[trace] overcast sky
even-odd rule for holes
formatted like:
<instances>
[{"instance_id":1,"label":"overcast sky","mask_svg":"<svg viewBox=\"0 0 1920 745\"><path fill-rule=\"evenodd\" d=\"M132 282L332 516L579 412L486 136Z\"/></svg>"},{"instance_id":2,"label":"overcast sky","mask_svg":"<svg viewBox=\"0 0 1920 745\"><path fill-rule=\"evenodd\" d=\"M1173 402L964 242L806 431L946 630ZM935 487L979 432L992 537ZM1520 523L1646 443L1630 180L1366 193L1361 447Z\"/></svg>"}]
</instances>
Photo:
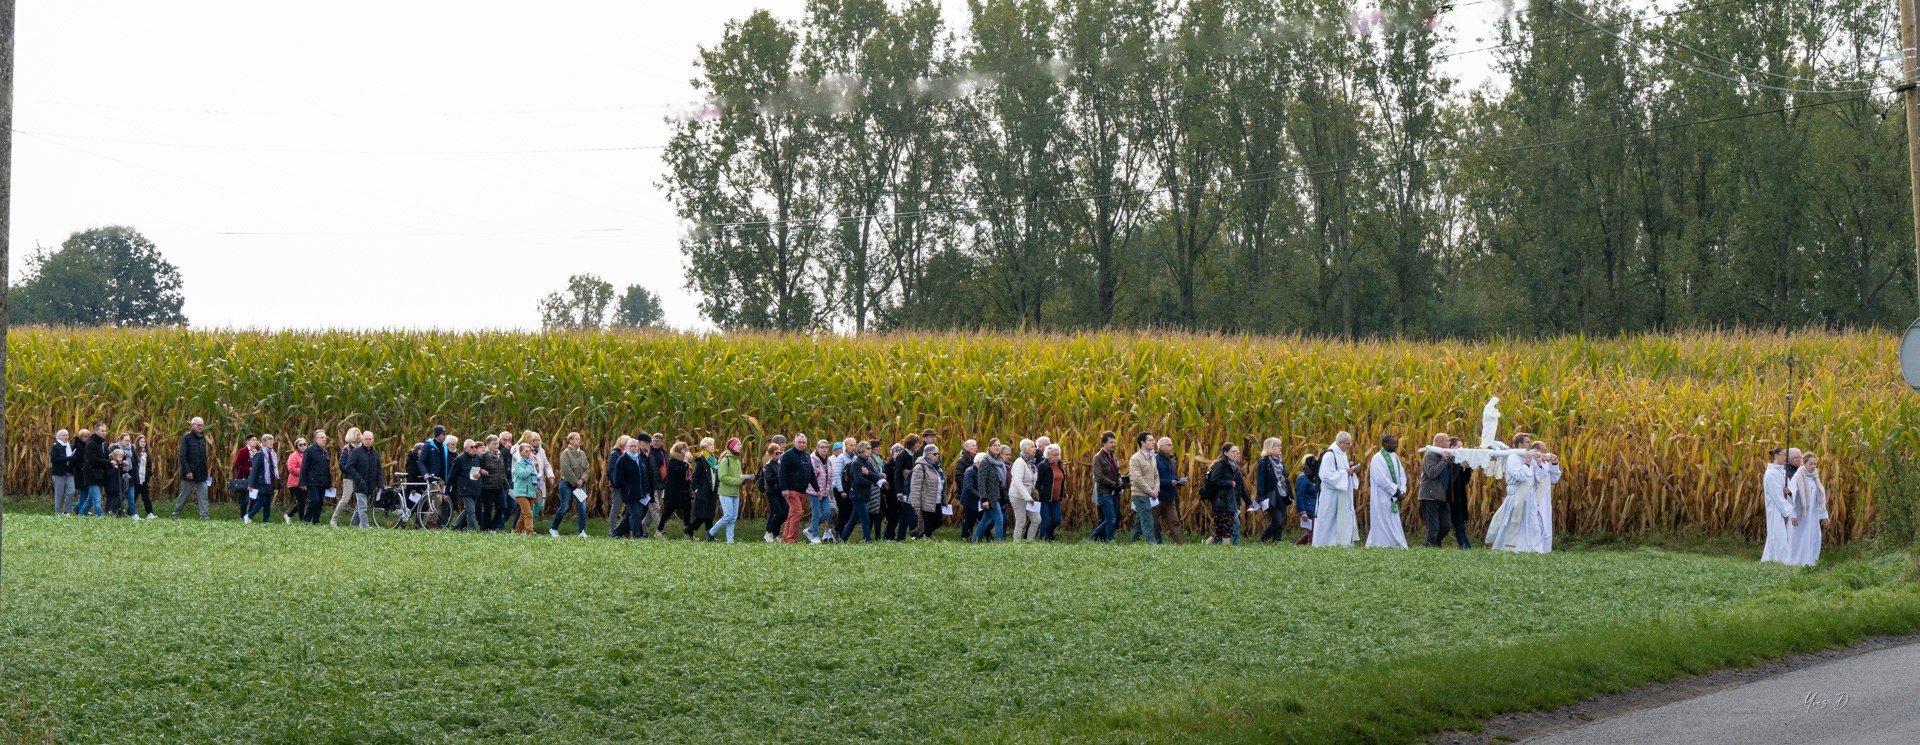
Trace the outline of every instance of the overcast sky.
<instances>
[{"instance_id":1,"label":"overcast sky","mask_svg":"<svg viewBox=\"0 0 1920 745\"><path fill-rule=\"evenodd\" d=\"M657 183L668 114L695 101L689 80L698 45L715 43L725 22L764 6L784 18L799 19L804 0L453 2L343 0L313 7L252 0L60 0L19 4L12 241L16 281L36 245L53 247L75 230L113 224L132 225L154 241L185 277L185 312L195 327L352 327L535 328L537 300L577 272L594 272L619 288L639 283L660 294L670 325L707 328L684 284L678 221ZM943 0L950 26L964 26L965 0ZM1493 15L1487 1L1455 15ZM1490 55L1464 64L1470 76Z\"/></svg>"}]
</instances>

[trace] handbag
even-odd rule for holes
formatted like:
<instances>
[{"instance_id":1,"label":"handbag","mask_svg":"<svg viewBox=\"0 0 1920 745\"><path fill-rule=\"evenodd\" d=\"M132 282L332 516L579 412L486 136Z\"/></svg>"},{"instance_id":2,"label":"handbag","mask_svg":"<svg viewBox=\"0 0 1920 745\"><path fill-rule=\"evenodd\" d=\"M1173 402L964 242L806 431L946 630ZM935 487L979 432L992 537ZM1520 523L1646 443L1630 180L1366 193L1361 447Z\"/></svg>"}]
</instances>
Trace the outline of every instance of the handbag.
<instances>
[{"instance_id":1,"label":"handbag","mask_svg":"<svg viewBox=\"0 0 1920 745\"><path fill-rule=\"evenodd\" d=\"M245 492L248 488L248 482L244 479L233 478L229 480L229 490L234 493L238 493Z\"/></svg>"}]
</instances>

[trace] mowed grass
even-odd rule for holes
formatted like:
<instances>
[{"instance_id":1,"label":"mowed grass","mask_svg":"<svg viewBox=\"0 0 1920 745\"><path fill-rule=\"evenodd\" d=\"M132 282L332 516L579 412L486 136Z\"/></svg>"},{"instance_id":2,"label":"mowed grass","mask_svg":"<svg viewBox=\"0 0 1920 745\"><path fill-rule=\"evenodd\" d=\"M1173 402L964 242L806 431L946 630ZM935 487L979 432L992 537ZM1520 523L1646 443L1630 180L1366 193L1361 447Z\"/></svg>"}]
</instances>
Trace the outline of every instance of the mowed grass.
<instances>
[{"instance_id":1,"label":"mowed grass","mask_svg":"<svg viewBox=\"0 0 1920 745\"><path fill-rule=\"evenodd\" d=\"M0 693L66 742L629 742L1163 741L1169 739L1395 740L1487 710L1538 704L1747 655L1765 656L1920 620L1905 556L1810 573L1740 560L1647 550L1515 555L1478 550L1316 550L1289 546L969 545L951 542L828 546L784 546L372 531L188 520L144 522L12 514L6 522L4 577L0 578ZM1712 661L1666 660L1723 648Z\"/></svg>"}]
</instances>

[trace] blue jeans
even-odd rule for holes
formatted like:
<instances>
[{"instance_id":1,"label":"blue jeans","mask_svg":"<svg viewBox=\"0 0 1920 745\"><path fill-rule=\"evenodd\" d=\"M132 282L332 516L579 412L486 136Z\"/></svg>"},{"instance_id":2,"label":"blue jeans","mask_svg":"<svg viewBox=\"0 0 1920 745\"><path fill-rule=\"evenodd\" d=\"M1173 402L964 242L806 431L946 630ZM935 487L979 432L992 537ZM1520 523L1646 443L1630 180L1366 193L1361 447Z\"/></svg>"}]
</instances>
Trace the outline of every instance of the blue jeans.
<instances>
[{"instance_id":1,"label":"blue jeans","mask_svg":"<svg viewBox=\"0 0 1920 745\"><path fill-rule=\"evenodd\" d=\"M1037 538L1043 541L1051 541L1055 540L1054 532L1062 520L1062 508L1060 502L1042 502L1040 523Z\"/></svg>"},{"instance_id":2,"label":"blue jeans","mask_svg":"<svg viewBox=\"0 0 1920 745\"><path fill-rule=\"evenodd\" d=\"M863 542L872 542L873 524L866 499L855 498L850 500L850 517L845 527L846 536L842 536L842 540L850 541L855 523L860 525Z\"/></svg>"},{"instance_id":3,"label":"blue jeans","mask_svg":"<svg viewBox=\"0 0 1920 745\"><path fill-rule=\"evenodd\" d=\"M271 521L271 492L254 497L250 497L244 516L250 518L257 513L263 513L262 520Z\"/></svg>"},{"instance_id":4,"label":"blue jeans","mask_svg":"<svg viewBox=\"0 0 1920 745\"><path fill-rule=\"evenodd\" d=\"M84 494L79 500L75 510L76 515L86 516L90 512L95 516L105 516L101 505L102 491L101 486L89 486Z\"/></svg>"},{"instance_id":5,"label":"blue jeans","mask_svg":"<svg viewBox=\"0 0 1920 745\"><path fill-rule=\"evenodd\" d=\"M989 502L989 506L981 511L978 523L973 536L973 541L978 542L989 533L990 527L994 540L1005 541L1005 529L1004 514L998 503Z\"/></svg>"},{"instance_id":6,"label":"blue jeans","mask_svg":"<svg viewBox=\"0 0 1920 745\"><path fill-rule=\"evenodd\" d=\"M708 531L709 536L717 536L722 529L724 529L728 543L733 543L735 534L734 527L738 520L740 497L736 496L720 496L719 500L723 514L719 521L714 524Z\"/></svg>"},{"instance_id":7,"label":"blue jeans","mask_svg":"<svg viewBox=\"0 0 1920 745\"><path fill-rule=\"evenodd\" d=\"M812 514L810 520L810 526L809 530L814 536L819 537L821 524L828 521L834 509L833 498L829 495L824 497L815 497L809 496L809 500Z\"/></svg>"},{"instance_id":8,"label":"blue jeans","mask_svg":"<svg viewBox=\"0 0 1920 745\"><path fill-rule=\"evenodd\" d=\"M1134 527L1131 534L1131 538L1135 543L1144 540L1151 543L1159 543L1158 534L1155 528L1152 511L1151 497L1136 495L1131 500L1135 516Z\"/></svg>"},{"instance_id":9,"label":"blue jeans","mask_svg":"<svg viewBox=\"0 0 1920 745\"><path fill-rule=\"evenodd\" d=\"M1236 510L1233 520L1232 528L1231 545L1237 546L1240 545L1240 538L1242 513Z\"/></svg>"},{"instance_id":10,"label":"blue jeans","mask_svg":"<svg viewBox=\"0 0 1920 745\"><path fill-rule=\"evenodd\" d=\"M559 492L560 502L550 526L550 531L556 531L562 519L571 508L577 517L578 532L585 533L586 517L584 506L572 493L576 487L561 479Z\"/></svg>"},{"instance_id":11,"label":"blue jeans","mask_svg":"<svg viewBox=\"0 0 1920 745\"><path fill-rule=\"evenodd\" d=\"M1099 494L1096 498L1100 520L1089 539L1096 541L1112 542L1117 527L1118 513L1114 494Z\"/></svg>"}]
</instances>

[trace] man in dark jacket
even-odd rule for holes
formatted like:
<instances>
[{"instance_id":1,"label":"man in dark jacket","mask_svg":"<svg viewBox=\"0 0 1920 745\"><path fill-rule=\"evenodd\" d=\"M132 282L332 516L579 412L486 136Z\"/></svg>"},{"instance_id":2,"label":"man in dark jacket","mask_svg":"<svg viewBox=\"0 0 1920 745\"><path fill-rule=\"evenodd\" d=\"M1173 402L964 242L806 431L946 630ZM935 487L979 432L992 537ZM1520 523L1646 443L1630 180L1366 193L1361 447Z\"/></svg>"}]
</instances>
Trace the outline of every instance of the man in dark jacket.
<instances>
[{"instance_id":1,"label":"man in dark jacket","mask_svg":"<svg viewBox=\"0 0 1920 745\"><path fill-rule=\"evenodd\" d=\"M475 465L480 469L479 498L488 507L483 507L491 517L490 521L483 524L482 530L497 531L504 526L509 516L500 503L506 499L510 475L508 461L502 457L498 445L500 438L496 435L489 435L486 440L478 449Z\"/></svg>"},{"instance_id":2,"label":"man in dark jacket","mask_svg":"<svg viewBox=\"0 0 1920 745\"><path fill-rule=\"evenodd\" d=\"M90 507L97 513L101 514L102 497L117 483L117 470L111 459L107 442L107 426L103 423L98 423L81 447L81 468L86 484L82 504Z\"/></svg>"},{"instance_id":3,"label":"man in dark jacket","mask_svg":"<svg viewBox=\"0 0 1920 745\"><path fill-rule=\"evenodd\" d=\"M1155 457L1160 489L1157 497L1160 503L1152 508L1157 541L1179 544L1184 543L1184 533L1177 506L1178 489L1187 483L1187 479L1178 477L1173 452L1173 444L1170 438L1162 437L1157 441Z\"/></svg>"},{"instance_id":4,"label":"man in dark jacket","mask_svg":"<svg viewBox=\"0 0 1920 745\"><path fill-rule=\"evenodd\" d=\"M813 465L813 457L808 449L808 437L804 434L797 434L793 439L793 446L781 456L780 481L788 508L781 536L782 543L795 543L801 539L801 524L807 514L808 496L805 490L817 483L817 474Z\"/></svg>"},{"instance_id":5,"label":"man in dark jacket","mask_svg":"<svg viewBox=\"0 0 1920 745\"><path fill-rule=\"evenodd\" d=\"M453 530L480 530L485 523L478 493L478 484L471 476L473 467L477 461L477 444L471 440L465 440L460 451L449 462L450 478L448 483L449 493L454 499L460 513L454 520Z\"/></svg>"},{"instance_id":6,"label":"man in dark jacket","mask_svg":"<svg viewBox=\"0 0 1920 745\"><path fill-rule=\"evenodd\" d=\"M881 474L870 457L870 448L866 443L856 441L855 451L843 467L841 483L848 496L850 517L842 541L851 542L851 530L853 525L858 524L862 532L862 540L869 543L873 542L873 515L878 504L873 498L880 492Z\"/></svg>"},{"instance_id":7,"label":"man in dark jacket","mask_svg":"<svg viewBox=\"0 0 1920 745\"><path fill-rule=\"evenodd\" d=\"M201 520L208 520L208 487L212 480L207 466L209 447L204 434L204 421L198 417L191 419L189 430L181 437L179 448L180 493L172 513L172 518L178 518L189 497L196 497Z\"/></svg>"},{"instance_id":8,"label":"man in dark jacket","mask_svg":"<svg viewBox=\"0 0 1920 745\"><path fill-rule=\"evenodd\" d=\"M423 474L440 480L444 483L451 481L451 465L450 454L445 441L446 430L444 426L436 425L433 429L430 437L422 443L420 467Z\"/></svg>"},{"instance_id":9,"label":"man in dark jacket","mask_svg":"<svg viewBox=\"0 0 1920 745\"><path fill-rule=\"evenodd\" d=\"M299 476L301 484L308 490L309 496L304 513L300 519L310 524L317 524L323 504L325 492L333 482L331 456L328 449L328 438L324 431L316 431L312 441L302 455L302 463Z\"/></svg>"},{"instance_id":10,"label":"man in dark jacket","mask_svg":"<svg viewBox=\"0 0 1920 745\"><path fill-rule=\"evenodd\" d=\"M950 481L954 489L953 500L961 505L961 536L963 540L971 538L978 522L980 511L980 506L975 492L967 487L966 472L975 468L978 452L978 445L976 440L969 439L962 442L961 451L954 464Z\"/></svg>"},{"instance_id":11,"label":"man in dark jacket","mask_svg":"<svg viewBox=\"0 0 1920 745\"><path fill-rule=\"evenodd\" d=\"M1099 521L1089 540L1111 542L1118 523L1117 495L1122 488L1121 471L1114 453L1117 436L1110 430L1101 435L1100 448L1093 460L1092 471L1095 484L1096 502L1099 512Z\"/></svg>"},{"instance_id":12,"label":"man in dark jacket","mask_svg":"<svg viewBox=\"0 0 1920 745\"><path fill-rule=\"evenodd\" d=\"M1430 450L1423 455L1417 496L1421 518L1425 527L1426 537L1424 545L1428 547L1439 547L1451 527L1451 517L1446 486L1452 462L1452 456ZM1440 433L1433 438L1432 447L1445 448L1450 440L1446 434Z\"/></svg>"},{"instance_id":13,"label":"man in dark jacket","mask_svg":"<svg viewBox=\"0 0 1920 745\"><path fill-rule=\"evenodd\" d=\"M624 452L614 458L610 480L614 483L619 499L623 504L621 520L613 527L612 538L643 538L646 534L644 523L647 507L645 503L651 499L651 481L647 476L651 466L642 451L640 438L629 439Z\"/></svg>"},{"instance_id":14,"label":"man in dark jacket","mask_svg":"<svg viewBox=\"0 0 1920 745\"><path fill-rule=\"evenodd\" d=\"M1473 473L1472 467L1455 462L1449 465L1445 483L1450 522L1453 527L1458 546L1462 548L1471 548L1466 529L1468 518L1467 503L1468 489ZM1448 447L1459 448L1463 446L1463 441L1457 437L1450 437Z\"/></svg>"},{"instance_id":15,"label":"man in dark jacket","mask_svg":"<svg viewBox=\"0 0 1920 745\"><path fill-rule=\"evenodd\" d=\"M360 446L354 449L349 463L344 470L354 481L354 510L351 525L364 528L373 527L368 513L369 502L385 482L383 470L375 444L374 433L365 430L362 434Z\"/></svg>"}]
</instances>

